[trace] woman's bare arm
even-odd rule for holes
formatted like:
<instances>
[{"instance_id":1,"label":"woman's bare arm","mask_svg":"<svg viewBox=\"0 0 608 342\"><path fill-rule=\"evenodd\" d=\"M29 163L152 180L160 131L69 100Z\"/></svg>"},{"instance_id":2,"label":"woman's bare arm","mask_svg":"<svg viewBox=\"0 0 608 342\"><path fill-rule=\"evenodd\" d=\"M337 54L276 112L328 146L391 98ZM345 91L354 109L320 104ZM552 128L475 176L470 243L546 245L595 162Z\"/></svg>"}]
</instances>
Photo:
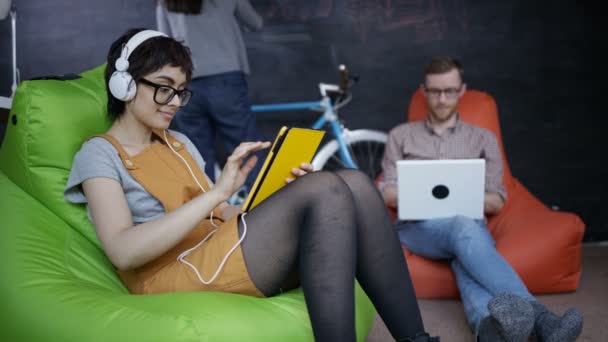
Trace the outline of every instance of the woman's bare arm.
<instances>
[{"instance_id":1,"label":"woman's bare arm","mask_svg":"<svg viewBox=\"0 0 608 342\"><path fill-rule=\"evenodd\" d=\"M135 226L121 185L116 180L99 177L87 179L83 183L83 191L87 199L96 231L109 259L118 269L126 270L138 267L156 258L169 250L183 239L200 221L209 216L212 210L219 205L224 208L226 199L244 183L245 179L255 164L255 156L243 165L242 161L252 152L269 147L270 142L253 142L240 144L228 159L218 183L208 191L200 195L176 209L156 219Z\"/></svg>"},{"instance_id":2,"label":"woman's bare arm","mask_svg":"<svg viewBox=\"0 0 608 342\"><path fill-rule=\"evenodd\" d=\"M149 222L135 225L122 188L118 182L112 179L99 177L88 179L83 182L83 190L88 202L97 235L109 259L118 269L126 270L138 267L154 259L168 251L180 241L202 220L209 215L213 208L226 199L219 192L209 191L188 202L177 209Z\"/></svg>"}]
</instances>

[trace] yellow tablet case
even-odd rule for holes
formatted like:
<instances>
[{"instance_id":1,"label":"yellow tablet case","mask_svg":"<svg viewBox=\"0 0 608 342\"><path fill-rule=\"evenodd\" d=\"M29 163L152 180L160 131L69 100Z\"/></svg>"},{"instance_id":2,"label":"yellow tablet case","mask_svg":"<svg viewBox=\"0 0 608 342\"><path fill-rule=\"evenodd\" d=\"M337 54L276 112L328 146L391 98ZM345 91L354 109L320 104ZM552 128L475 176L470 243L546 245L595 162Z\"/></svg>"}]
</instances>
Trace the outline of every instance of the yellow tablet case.
<instances>
[{"instance_id":1,"label":"yellow tablet case","mask_svg":"<svg viewBox=\"0 0 608 342\"><path fill-rule=\"evenodd\" d=\"M286 184L286 178L293 178L294 176L291 171L294 168L298 168L302 162L311 162L325 133L325 131L301 128L290 128L283 126L277 135L252 188L243 206L243 211L247 212L256 206L262 201Z\"/></svg>"}]
</instances>

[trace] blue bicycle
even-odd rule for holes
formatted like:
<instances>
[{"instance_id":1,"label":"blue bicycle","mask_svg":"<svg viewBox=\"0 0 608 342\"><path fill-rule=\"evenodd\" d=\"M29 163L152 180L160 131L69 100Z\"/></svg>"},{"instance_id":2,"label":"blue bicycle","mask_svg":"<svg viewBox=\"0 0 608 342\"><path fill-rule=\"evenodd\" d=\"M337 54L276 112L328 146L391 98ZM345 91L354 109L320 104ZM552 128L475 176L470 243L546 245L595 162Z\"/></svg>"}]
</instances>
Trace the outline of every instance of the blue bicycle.
<instances>
[{"instance_id":1,"label":"blue bicycle","mask_svg":"<svg viewBox=\"0 0 608 342\"><path fill-rule=\"evenodd\" d=\"M327 124L333 139L324 144L319 149L312 162L315 170L335 170L343 168L357 168L366 173L371 179L375 179L381 171L381 161L387 139L387 133L375 130L363 129L349 130L339 118L338 110L350 102L352 95L349 91L351 85L356 82L359 78L350 76L346 67L341 64L340 69L340 85L320 83L319 87L322 97L321 101L305 102L296 102L272 104L254 105L250 108L256 112L306 110L319 111L321 114L311 127L315 129L324 129Z\"/></svg>"}]
</instances>

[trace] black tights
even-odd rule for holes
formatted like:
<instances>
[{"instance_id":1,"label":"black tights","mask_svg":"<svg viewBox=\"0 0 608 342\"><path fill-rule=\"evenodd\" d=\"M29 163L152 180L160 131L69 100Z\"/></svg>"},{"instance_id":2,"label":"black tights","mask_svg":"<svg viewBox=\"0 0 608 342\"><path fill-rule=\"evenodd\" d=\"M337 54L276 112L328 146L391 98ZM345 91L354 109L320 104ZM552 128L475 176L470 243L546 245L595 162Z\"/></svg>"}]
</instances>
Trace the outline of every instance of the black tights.
<instances>
[{"instance_id":1,"label":"black tights","mask_svg":"<svg viewBox=\"0 0 608 342\"><path fill-rule=\"evenodd\" d=\"M242 245L245 260L254 284L264 295L271 296L295 286L289 284L291 276L297 274L303 289L316 341L355 341L354 308L354 282L355 276L374 305L395 339L413 338L417 333L423 332L424 328L404 257L390 218L379 193L366 175L356 170L341 170L335 173L320 171L302 177L278 191L248 213L245 218L247 225L247 236ZM242 232L240 220L238 229Z\"/></svg>"}]
</instances>

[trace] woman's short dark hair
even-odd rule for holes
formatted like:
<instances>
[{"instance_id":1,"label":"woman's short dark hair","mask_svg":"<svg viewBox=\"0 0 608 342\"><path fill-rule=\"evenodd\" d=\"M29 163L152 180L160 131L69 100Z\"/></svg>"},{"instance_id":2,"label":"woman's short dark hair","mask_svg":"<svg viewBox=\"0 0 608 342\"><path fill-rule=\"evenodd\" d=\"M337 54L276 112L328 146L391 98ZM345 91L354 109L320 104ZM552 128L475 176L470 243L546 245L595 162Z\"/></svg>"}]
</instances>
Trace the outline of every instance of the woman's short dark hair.
<instances>
[{"instance_id":1,"label":"woman's short dark hair","mask_svg":"<svg viewBox=\"0 0 608 342\"><path fill-rule=\"evenodd\" d=\"M129 57L129 66L127 71L132 77L135 82L139 81L143 77L160 69L167 65L178 67L186 74L186 78L188 82L191 80L193 67L189 48L172 38L161 36L151 38L143 42L133 51ZM108 100L107 109L110 120L113 121L122 115L125 109L125 102L114 98L110 93L108 84L111 76L116 71L115 62L120 56L123 46L137 33L143 30L143 28L136 28L127 31L111 45L108 53L105 74L106 89L108 94Z\"/></svg>"},{"instance_id":2,"label":"woman's short dark hair","mask_svg":"<svg viewBox=\"0 0 608 342\"><path fill-rule=\"evenodd\" d=\"M188 14L197 15L201 13L203 5L203 0L165 0L167 10L171 12Z\"/></svg>"}]
</instances>

